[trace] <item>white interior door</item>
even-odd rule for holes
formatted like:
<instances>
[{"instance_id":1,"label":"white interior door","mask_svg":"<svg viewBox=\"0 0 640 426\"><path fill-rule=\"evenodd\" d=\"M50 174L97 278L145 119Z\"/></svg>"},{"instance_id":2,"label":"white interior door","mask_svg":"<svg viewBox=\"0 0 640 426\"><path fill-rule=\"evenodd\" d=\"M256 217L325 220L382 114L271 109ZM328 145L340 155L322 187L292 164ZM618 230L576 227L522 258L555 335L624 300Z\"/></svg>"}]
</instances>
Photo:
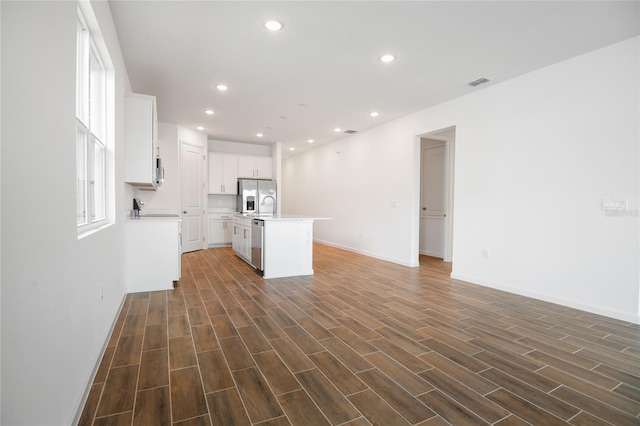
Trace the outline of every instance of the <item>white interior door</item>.
<instances>
[{"instance_id":1,"label":"white interior door","mask_svg":"<svg viewBox=\"0 0 640 426\"><path fill-rule=\"evenodd\" d=\"M425 144L422 149L422 168L420 238L420 253L444 259L445 251L445 232L447 208L446 179L446 147L444 143L434 145Z\"/></svg>"},{"instance_id":2,"label":"white interior door","mask_svg":"<svg viewBox=\"0 0 640 426\"><path fill-rule=\"evenodd\" d=\"M182 190L182 253L203 249L205 244L204 239L204 195L205 190L204 171L204 148L186 143L182 141L181 146Z\"/></svg>"}]
</instances>

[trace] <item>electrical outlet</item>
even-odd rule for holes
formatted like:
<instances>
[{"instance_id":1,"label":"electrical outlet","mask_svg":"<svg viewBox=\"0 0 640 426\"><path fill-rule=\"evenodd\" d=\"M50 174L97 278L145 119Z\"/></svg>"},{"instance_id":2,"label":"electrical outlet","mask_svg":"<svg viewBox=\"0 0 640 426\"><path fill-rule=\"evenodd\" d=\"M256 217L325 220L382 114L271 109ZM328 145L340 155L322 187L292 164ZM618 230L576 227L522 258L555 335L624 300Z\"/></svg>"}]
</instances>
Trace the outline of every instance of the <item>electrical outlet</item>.
<instances>
[{"instance_id":1,"label":"electrical outlet","mask_svg":"<svg viewBox=\"0 0 640 426\"><path fill-rule=\"evenodd\" d=\"M602 199L602 210L609 211L626 211L630 208L628 208L629 199Z\"/></svg>"},{"instance_id":2,"label":"electrical outlet","mask_svg":"<svg viewBox=\"0 0 640 426\"><path fill-rule=\"evenodd\" d=\"M101 285L100 290L100 299L103 300L104 296L103 288Z\"/></svg>"},{"instance_id":3,"label":"electrical outlet","mask_svg":"<svg viewBox=\"0 0 640 426\"><path fill-rule=\"evenodd\" d=\"M483 258L485 259L489 259L490 257L490 251L487 249L483 249Z\"/></svg>"}]
</instances>

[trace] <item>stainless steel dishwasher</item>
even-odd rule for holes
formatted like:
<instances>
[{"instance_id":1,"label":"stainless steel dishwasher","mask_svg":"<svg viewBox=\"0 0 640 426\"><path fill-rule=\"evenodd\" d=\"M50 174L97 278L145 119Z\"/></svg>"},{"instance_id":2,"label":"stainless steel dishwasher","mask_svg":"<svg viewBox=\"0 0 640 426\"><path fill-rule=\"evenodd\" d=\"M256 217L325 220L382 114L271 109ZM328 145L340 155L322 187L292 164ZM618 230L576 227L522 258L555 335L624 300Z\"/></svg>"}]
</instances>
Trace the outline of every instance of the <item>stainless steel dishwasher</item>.
<instances>
[{"instance_id":1,"label":"stainless steel dishwasher","mask_svg":"<svg viewBox=\"0 0 640 426\"><path fill-rule=\"evenodd\" d=\"M258 219L253 219L252 224L251 247L251 262L254 267L258 270L262 272L264 269L263 261L264 237L264 220Z\"/></svg>"}]
</instances>

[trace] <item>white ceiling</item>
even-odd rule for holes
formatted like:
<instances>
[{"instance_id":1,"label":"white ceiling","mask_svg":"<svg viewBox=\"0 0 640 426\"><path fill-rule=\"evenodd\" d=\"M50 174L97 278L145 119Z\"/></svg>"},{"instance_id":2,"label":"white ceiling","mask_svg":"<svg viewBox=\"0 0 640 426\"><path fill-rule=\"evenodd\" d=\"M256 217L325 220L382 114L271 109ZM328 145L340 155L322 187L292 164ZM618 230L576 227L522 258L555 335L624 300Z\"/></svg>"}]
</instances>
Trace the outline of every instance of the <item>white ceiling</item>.
<instances>
[{"instance_id":1,"label":"white ceiling","mask_svg":"<svg viewBox=\"0 0 640 426\"><path fill-rule=\"evenodd\" d=\"M233 1L134 1L110 0L111 8L133 91L157 96L159 120L193 128L202 125L209 139L255 143L282 142L283 158L349 135L332 131L335 127L362 131L385 122L501 82L554 63L640 34L640 2L588 1L409 1L321 1L255 2ZM284 22L284 29L276 33L267 31L262 24L266 18L276 18ZM491 78L490 83L473 89L465 84L481 77ZM398 58L391 64L380 63L378 57L388 51ZM230 87L224 94L216 90L215 85L222 82ZM216 111L212 117L203 113L208 107ZM368 115L374 110L381 114L376 119Z\"/></svg>"}]
</instances>

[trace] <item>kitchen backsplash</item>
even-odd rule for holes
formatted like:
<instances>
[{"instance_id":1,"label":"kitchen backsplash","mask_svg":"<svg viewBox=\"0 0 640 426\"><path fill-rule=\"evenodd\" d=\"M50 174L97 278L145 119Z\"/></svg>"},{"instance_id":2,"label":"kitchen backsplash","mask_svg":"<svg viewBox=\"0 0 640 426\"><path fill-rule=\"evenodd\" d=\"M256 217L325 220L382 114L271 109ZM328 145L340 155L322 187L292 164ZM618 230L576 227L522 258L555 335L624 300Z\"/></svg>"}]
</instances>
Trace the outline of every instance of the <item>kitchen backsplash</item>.
<instances>
[{"instance_id":1,"label":"kitchen backsplash","mask_svg":"<svg viewBox=\"0 0 640 426\"><path fill-rule=\"evenodd\" d=\"M236 212L236 196L232 195L214 195L208 194L208 211L211 213L221 213Z\"/></svg>"}]
</instances>

